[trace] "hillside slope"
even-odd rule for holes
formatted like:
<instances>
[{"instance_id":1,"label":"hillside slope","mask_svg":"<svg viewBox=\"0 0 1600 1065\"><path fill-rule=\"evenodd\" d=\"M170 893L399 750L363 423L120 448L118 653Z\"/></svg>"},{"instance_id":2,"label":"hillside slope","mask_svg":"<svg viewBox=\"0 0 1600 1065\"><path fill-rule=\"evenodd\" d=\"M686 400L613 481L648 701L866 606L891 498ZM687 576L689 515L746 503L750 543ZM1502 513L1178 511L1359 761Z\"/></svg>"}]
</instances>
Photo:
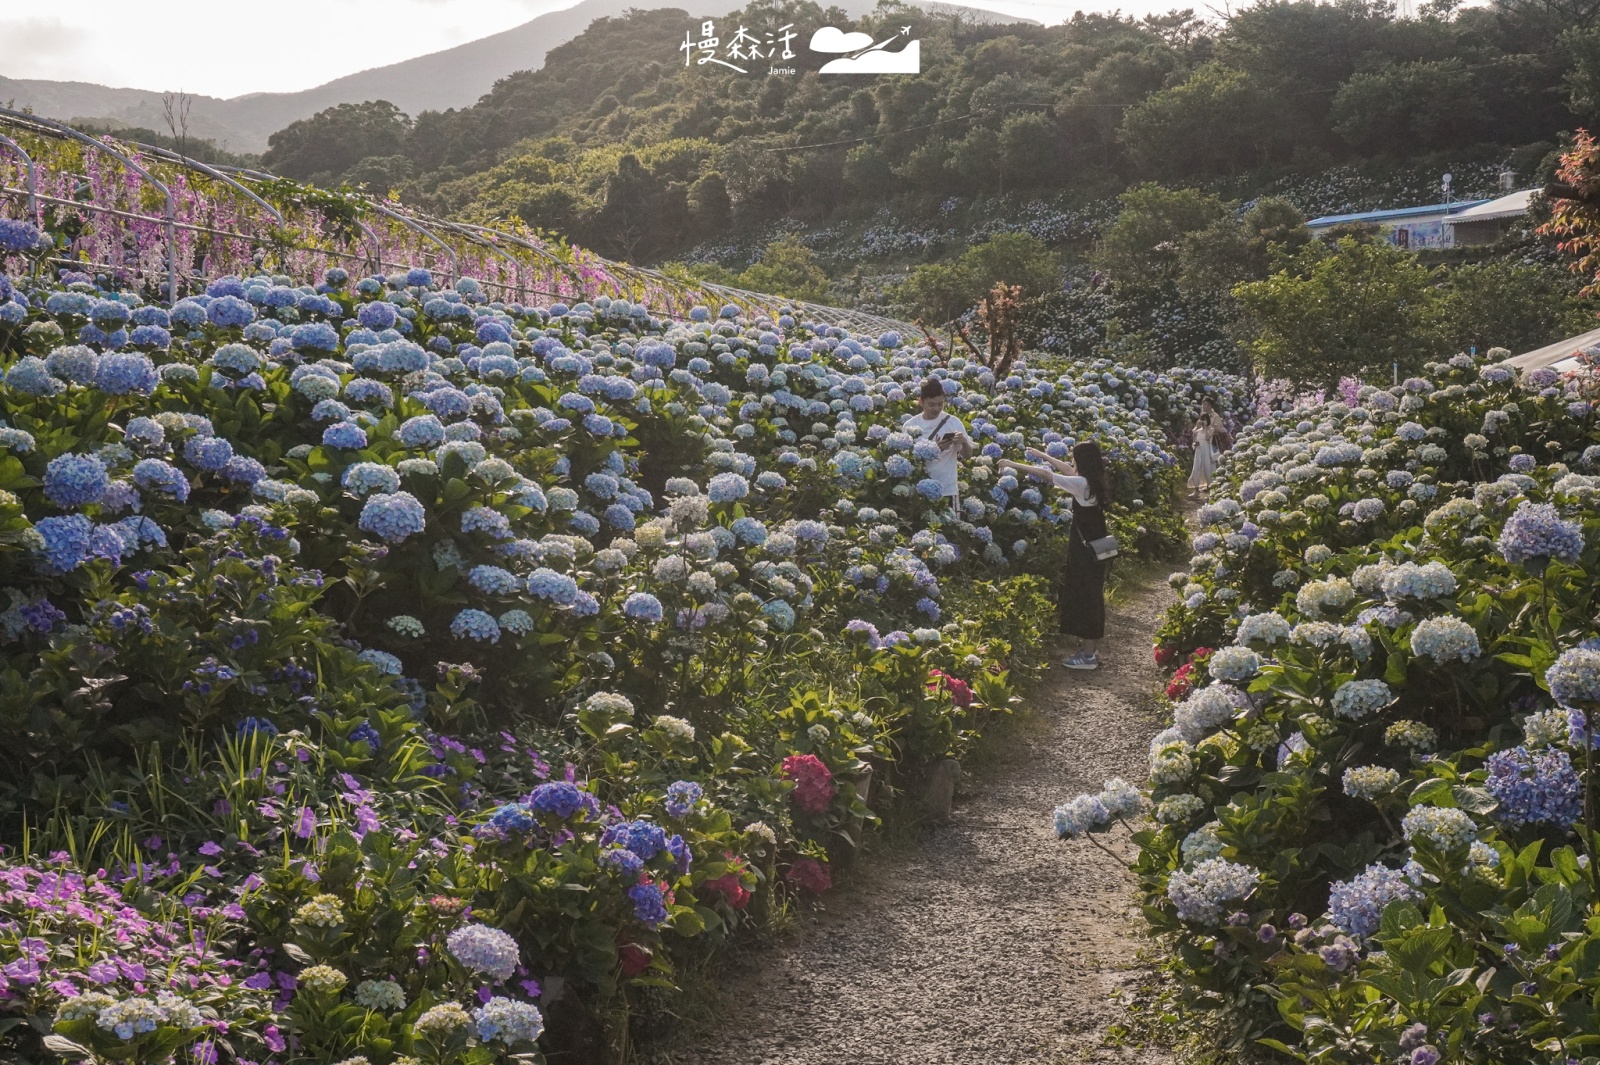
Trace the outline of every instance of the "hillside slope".
<instances>
[{"instance_id":1,"label":"hillside slope","mask_svg":"<svg viewBox=\"0 0 1600 1065\"><path fill-rule=\"evenodd\" d=\"M540 16L520 26L448 49L341 77L307 90L288 93L254 93L228 99L194 95L188 132L234 152L262 153L271 134L293 122L342 103L386 99L408 114L471 106L499 80L515 72L540 69L549 50L581 35L595 19L620 16L630 9L652 10L673 5L645 0L583 0L575 6ZM59 120L92 119L98 124L165 129L161 92L80 82L0 78L0 101ZM944 12L964 11L989 24L1026 23L1030 20L932 1L916 5ZM856 18L872 12L876 0L851 0L837 5Z\"/></svg>"}]
</instances>

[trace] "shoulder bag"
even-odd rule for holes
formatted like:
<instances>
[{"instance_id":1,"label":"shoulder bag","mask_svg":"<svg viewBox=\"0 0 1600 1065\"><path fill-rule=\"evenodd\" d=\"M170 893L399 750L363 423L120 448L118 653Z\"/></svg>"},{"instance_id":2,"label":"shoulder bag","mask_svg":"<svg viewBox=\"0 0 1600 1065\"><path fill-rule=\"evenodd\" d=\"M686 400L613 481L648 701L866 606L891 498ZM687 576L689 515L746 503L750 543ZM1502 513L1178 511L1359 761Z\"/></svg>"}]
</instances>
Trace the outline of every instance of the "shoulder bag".
<instances>
[{"instance_id":1,"label":"shoulder bag","mask_svg":"<svg viewBox=\"0 0 1600 1065\"><path fill-rule=\"evenodd\" d=\"M1088 540L1074 521L1072 525L1073 531L1086 545L1094 555L1097 561L1108 561L1118 556L1119 552L1119 546L1115 537L1111 534L1092 540Z\"/></svg>"}]
</instances>

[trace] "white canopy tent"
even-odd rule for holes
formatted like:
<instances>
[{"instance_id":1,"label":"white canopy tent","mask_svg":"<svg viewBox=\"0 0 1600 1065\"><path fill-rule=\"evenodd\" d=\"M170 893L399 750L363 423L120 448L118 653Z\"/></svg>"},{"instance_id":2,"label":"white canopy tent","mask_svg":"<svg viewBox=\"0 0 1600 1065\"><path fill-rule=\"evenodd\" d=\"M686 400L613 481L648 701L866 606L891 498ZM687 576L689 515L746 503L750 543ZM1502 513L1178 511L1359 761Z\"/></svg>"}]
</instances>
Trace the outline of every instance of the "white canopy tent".
<instances>
[{"instance_id":1,"label":"white canopy tent","mask_svg":"<svg viewBox=\"0 0 1600 1065\"><path fill-rule=\"evenodd\" d=\"M1592 346L1600 345L1600 328L1512 357L1503 364L1525 370L1547 367L1563 372L1578 368L1577 353Z\"/></svg>"}]
</instances>

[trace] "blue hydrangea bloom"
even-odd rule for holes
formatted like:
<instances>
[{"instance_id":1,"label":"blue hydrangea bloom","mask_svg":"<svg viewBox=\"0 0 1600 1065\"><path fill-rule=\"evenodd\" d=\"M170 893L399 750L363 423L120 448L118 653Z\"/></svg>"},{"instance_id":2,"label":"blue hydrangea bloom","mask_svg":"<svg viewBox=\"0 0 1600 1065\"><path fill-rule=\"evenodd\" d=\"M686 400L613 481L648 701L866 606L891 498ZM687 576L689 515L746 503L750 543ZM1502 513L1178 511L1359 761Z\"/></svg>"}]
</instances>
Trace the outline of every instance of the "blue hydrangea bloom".
<instances>
[{"instance_id":1,"label":"blue hydrangea bloom","mask_svg":"<svg viewBox=\"0 0 1600 1065\"><path fill-rule=\"evenodd\" d=\"M367 443L367 437L364 429L352 422L338 422L326 428L322 435L322 443L326 446L344 449L363 449Z\"/></svg>"},{"instance_id":2,"label":"blue hydrangea bloom","mask_svg":"<svg viewBox=\"0 0 1600 1065\"><path fill-rule=\"evenodd\" d=\"M6 372L4 380L7 387L26 395L47 397L56 395L65 389L65 383L50 373L46 361L35 356L25 356L10 367Z\"/></svg>"},{"instance_id":3,"label":"blue hydrangea bloom","mask_svg":"<svg viewBox=\"0 0 1600 1065\"><path fill-rule=\"evenodd\" d=\"M142 460L134 466L132 473L135 484L145 490L171 496L179 503L187 500L189 493L189 483L181 471L162 460L150 458Z\"/></svg>"},{"instance_id":4,"label":"blue hydrangea bloom","mask_svg":"<svg viewBox=\"0 0 1600 1065\"><path fill-rule=\"evenodd\" d=\"M444 426L438 417L430 414L411 418L401 424L398 434L401 443L410 448L434 448L444 441Z\"/></svg>"},{"instance_id":5,"label":"blue hydrangea bloom","mask_svg":"<svg viewBox=\"0 0 1600 1065\"><path fill-rule=\"evenodd\" d=\"M1330 888L1329 917L1335 925L1350 935L1368 937L1378 930L1383 911L1391 902L1417 899L1421 897L1402 872L1379 864L1372 864L1351 880L1333 883Z\"/></svg>"},{"instance_id":6,"label":"blue hydrangea bloom","mask_svg":"<svg viewBox=\"0 0 1600 1065\"><path fill-rule=\"evenodd\" d=\"M222 469L233 456L233 450L229 442L221 438L213 436L193 436L184 444L184 457L199 469L210 471L217 471Z\"/></svg>"},{"instance_id":7,"label":"blue hydrangea bloom","mask_svg":"<svg viewBox=\"0 0 1600 1065\"><path fill-rule=\"evenodd\" d=\"M83 564L89 557L92 537L95 530L93 523L80 513L66 516L44 518L33 526L42 540L41 554L47 569L57 572L68 572Z\"/></svg>"},{"instance_id":8,"label":"blue hydrangea bloom","mask_svg":"<svg viewBox=\"0 0 1600 1065\"><path fill-rule=\"evenodd\" d=\"M1510 825L1546 824L1565 829L1570 827L1582 816L1582 783L1565 751L1550 749L1531 751L1524 745L1492 754L1486 761L1487 777L1486 787L1500 804L1494 815Z\"/></svg>"},{"instance_id":9,"label":"blue hydrangea bloom","mask_svg":"<svg viewBox=\"0 0 1600 1065\"><path fill-rule=\"evenodd\" d=\"M1582 528L1577 522L1563 520L1553 505L1523 502L1505 523L1498 544L1502 556L1510 563L1517 564L1554 559L1569 563L1577 561L1584 548Z\"/></svg>"},{"instance_id":10,"label":"blue hydrangea bloom","mask_svg":"<svg viewBox=\"0 0 1600 1065\"><path fill-rule=\"evenodd\" d=\"M65 454L52 459L47 465L43 483L44 492L51 501L64 508L76 508L98 502L109 486L109 477L104 463L97 456Z\"/></svg>"},{"instance_id":11,"label":"blue hydrangea bloom","mask_svg":"<svg viewBox=\"0 0 1600 1065\"><path fill-rule=\"evenodd\" d=\"M492 616L481 610L470 608L459 612L451 624L451 633L459 638L466 638L481 642L497 643L501 637L501 632L498 624Z\"/></svg>"},{"instance_id":12,"label":"blue hydrangea bloom","mask_svg":"<svg viewBox=\"0 0 1600 1065\"><path fill-rule=\"evenodd\" d=\"M214 325L225 327L244 327L255 319L255 309L246 301L234 295L227 295L212 300L206 308L207 319Z\"/></svg>"},{"instance_id":13,"label":"blue hydrangea bloom","mask_svg":"<svg viewBox=\"0 0 1600 1065\"><path fill-rule=\"evenodd\" d=\"M635 592L628 596L623 605L623 613L627 618L652 624L659 623L663 617L663 606L655 596L644 592Z\"/></svg>"},{"instance_id":14,"label":"blue hydrangea bloom","mask_svg":"<svg viewBox=\"0 0 1600 1065\"><path fill-rule=\"evenodd\" d=\"M377 493L369 497L361 513L358 523L361 529L370 532L391 543L397 543L424 530L426 523L426 513L422 503L408 492Z\"/></svg>"}]
</instances>

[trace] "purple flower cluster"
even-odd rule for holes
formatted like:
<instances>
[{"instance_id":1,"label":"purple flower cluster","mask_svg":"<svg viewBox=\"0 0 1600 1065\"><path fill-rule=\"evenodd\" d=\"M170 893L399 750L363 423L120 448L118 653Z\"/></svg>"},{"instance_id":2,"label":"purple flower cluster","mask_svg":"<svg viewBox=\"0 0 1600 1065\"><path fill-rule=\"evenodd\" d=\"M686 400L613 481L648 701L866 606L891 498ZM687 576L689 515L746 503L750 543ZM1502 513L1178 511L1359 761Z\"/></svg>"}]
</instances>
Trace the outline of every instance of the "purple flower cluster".
<instances>
[{"instance_id":1,"label":"purple flower cluster","mask_svg":"<svg viewBox=\"0 0 1600 1065\"><path fill-rule=\"evenodd\" d=\"M1550 749L1531 751L1523 745L1491 754L1486 763L1488 773L1487 788L1500 804L1496 814L1500 820L1512 825L1545 824L1565 829L1571 827L1582 814L1582 783L1565 751Z\"/></svg>"},{"instance_id":2,"label":"purple flower cluster","mask_svg":"<svg viewBox=\"0 0 1600 1065\"><path fill-rule=\"evenodd\" d=\"M1523 502L1505 523L1498 542L1499 551L1508 563L1519 564L1555 559L1569 563L1576 562L1584 550L1583 530L1578 523L1562 519L1553 505Z\"/></svg>"},{"instance_id":3,"label":"purple flower cluster","mask_svg":"<svg viewBox=\"0 0 1600 1065\"><path fill-rule=\"evenodd\" d=\"M1365 937L1377 931L1383 910L1391 903L1398 900L1412 900L1420 897L1401 871L1373 863L1351 880L1335 883L1330 887L1329 914L1333 923L1351 935Z\"/></svg>"}]
</instances>

